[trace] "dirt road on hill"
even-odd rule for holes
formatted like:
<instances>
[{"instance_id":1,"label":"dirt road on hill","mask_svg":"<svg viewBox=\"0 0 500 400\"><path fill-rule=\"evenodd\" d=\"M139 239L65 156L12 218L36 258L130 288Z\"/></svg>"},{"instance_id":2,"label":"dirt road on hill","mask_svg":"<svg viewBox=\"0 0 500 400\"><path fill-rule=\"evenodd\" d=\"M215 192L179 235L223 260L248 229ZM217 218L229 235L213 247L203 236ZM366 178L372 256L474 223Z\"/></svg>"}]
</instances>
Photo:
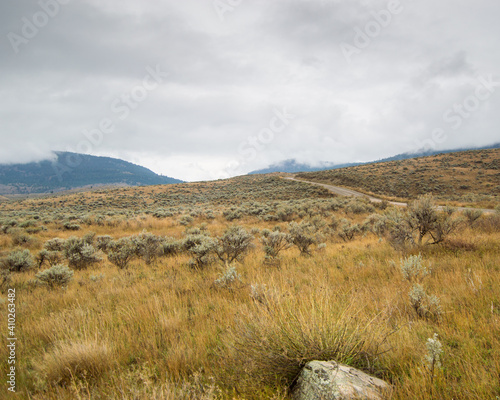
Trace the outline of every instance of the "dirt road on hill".
<instances>
[{"instance_id":1,"label":"dirt road on hill","mask_svg":"<svg viewBox=\"0 0 500 400\"><path fill-rule=\"evenodd\" d=\"M333 193L342 196L365 197L371 201L378 203L383 201L378 198L370 196L354 190L336 186L298 179L291 177L285 177L285 179L293 180L294 181L308 183L314 185L321 186L329 190ZM397 206L406 207L408 203L389 201L388 200L388 204L396 205ZM492 209L476 209L488 213L495 213L496 211ZM460 210L466 210L471 208L461 207L454 207L455 209ZM437 209L441 210L445 207L441 206L437 206Z\"/></svg>"}]
</instances>

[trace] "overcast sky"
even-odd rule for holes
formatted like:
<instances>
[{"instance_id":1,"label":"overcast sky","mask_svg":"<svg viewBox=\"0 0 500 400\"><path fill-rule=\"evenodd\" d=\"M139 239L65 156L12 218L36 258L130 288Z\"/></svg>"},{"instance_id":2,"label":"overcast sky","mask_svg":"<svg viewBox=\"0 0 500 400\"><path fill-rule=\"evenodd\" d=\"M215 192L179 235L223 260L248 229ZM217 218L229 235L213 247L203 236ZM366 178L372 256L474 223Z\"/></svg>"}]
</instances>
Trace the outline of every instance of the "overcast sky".
<instances>
[{"instance_id":1,"label":"overcast sky","mask_svg":"<svg viewBox=\"0 0 500 400\"><path fill-rule=\"evenodd\" d=\"M53 150L73 151L121 158L147 167L158 173L186 180L205 180L242 174L291 157L308 163L368 161L418 149L425 146L440 149L487 145L500 141L500 2L489 0L394 0L390 1L324 0L118 0L2 0L0 4L0 163L40 160L49 157Z\"/></svg>"}]
</instances>

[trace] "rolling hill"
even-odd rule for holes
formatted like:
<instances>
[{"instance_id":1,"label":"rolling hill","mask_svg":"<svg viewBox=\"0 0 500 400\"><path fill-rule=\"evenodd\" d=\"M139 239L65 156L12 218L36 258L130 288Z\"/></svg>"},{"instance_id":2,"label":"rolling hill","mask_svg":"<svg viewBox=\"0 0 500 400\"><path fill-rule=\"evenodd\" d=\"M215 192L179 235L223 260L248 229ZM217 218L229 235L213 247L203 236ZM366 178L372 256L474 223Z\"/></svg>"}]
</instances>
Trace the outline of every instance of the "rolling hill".
<instances>
[{"instance_id":1,"label":"rolling hill","mask_svg":"<svg viewBox=\"0 0 500 400\"><path fill-rule=\"evenodd\" d=\"M500 201L500 149L491 149L487 150L471 150L462 152L446 153L411 159L374 163L339 169L323 171L300 173L295 176L300 179L333 185L353 188L377 196L385 196L393 198L413 199L422 194L433 193L436 198L440 200L481 205L486 208L492 208Z\"/></svg>"},{"instance_id":2,"label":"rolling hill","mask_svg":"<svg viewBox=\"0 0 500 400\"><path fill-rule=\"evenodd\" d=\"M148 169L119 159L66 152L55 152L55 159L23 164L0 164L0 195L24 195L34 193L47 193L91 186L110 185L135 186L178 183L183 181L159 175Z\"/></svg>"},{"instance_id":3,"label":"rolling hill","mask_svg":"<svg viewBox=\"0 0 500 400\"><path fill-rule=\"evenodd\" d=\"M265 168L249 172L249 175L260 174L265 174L277 172L293 173L302 172L310 172L327 170L344 168L348 167L382 162L402 160L434 155L441 154L472 150L493 149L500 148L500 143L497 143L490 146L475 148L468 148L449 150L433 151L435 150L422 150L415 152L411 152L403 153L390 157L369 162L357 162L337 164L332 162L322 162L313 165L305 163L301 163L294 159L285 160L271 165Z\"/></svg>"}]
</instances>

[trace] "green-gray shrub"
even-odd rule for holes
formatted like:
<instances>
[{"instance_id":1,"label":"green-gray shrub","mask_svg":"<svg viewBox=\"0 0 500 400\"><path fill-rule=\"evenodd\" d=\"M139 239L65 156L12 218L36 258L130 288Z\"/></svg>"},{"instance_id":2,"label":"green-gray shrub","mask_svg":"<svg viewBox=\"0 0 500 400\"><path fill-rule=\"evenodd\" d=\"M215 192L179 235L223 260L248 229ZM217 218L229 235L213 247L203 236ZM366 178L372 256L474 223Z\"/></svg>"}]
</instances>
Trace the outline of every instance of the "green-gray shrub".
<instances>
[{"instance_id":1,"label":"green-gray shrub","mask_svg":"<svg viewBox=\"0 0 500 400\"><path fill-rule=\"evenodd\" d=\"M74 271L64 265L60 264L56 264L50 268L40 272L36 274L36 282L47 285L50 287L61 286L65 286L73 279Z\"/></svg>"},{"instance_id":2,"label":"green-gray shrub","mask_svg":"<svg viewBox=\"0 0 500 400\"><path fill-rule=\"evenodd\" d=\"M350 221L344 220L343 221L342 226L339 228L338 235L340 238L346 242L354 239L356 235L361 233L361 229L359 225L357 224L352 224L348 222Z\"/></svg>"},{"instance_id":3,"label":"green-gray shrub","mask_svg":"<svg viewBox=\"0 0 500 400\"><path fill-rule=\"evenodd\" d=\"M241 281L240 276L237 272L235 267L233 266L228 265L225 271L216 279L214 283L216 287L227 289L231 289L233 284L237 281Z\"/></svg>"},{"instance_id":4,"label":"green-gray shrub","mask_svg":"<svg viewBox=\"0 0 500 400\"><path fill-rule=\"evenodd\" d=\"M131 260L135 257L137 253L137 249L136 244L130 237L126 237L116 240L110 242L107 247L108 251L107 255L109 261L121 269L125 269L128 265Z\"/></svg>"},{"instance_id":5,"label":"green-gray shrub","mask_svg":"<svg viewBox=\"0 0 500 400\"><path fill-rule=\"evenodd\" d=\"M44 249L42 249L42 250L38 252L36 259L38 267L39 268L40 268L46 263L50 266L52 266L61 262L62 258L62 254L60 252L56 251L51 251Z\"/></svg>"},{"instance_id":6,"label":"green-gray shrub","mask_svg":"<svg viewBox=\"0 0 500 400\"><path fill-rule=\"evenodd\" d=\"M231 264L235 260L241 261L252 246L252 244L254 237L243 228L239 226L232 226L226 230L222 236L218 239L219 243L215 250L216 254L221 261L227 264Z\"/></svg>"},{"instance_id":7,"label":"green-gray shrub","mask_svg":"<svg viewBox=\"0 0 500 400\"><path fill-rule=\"evenodd\" d=\"M8 270L12 272L22 272L27 271L35 267L35 260L29 250L26 249L22 250L16 250L12 251L2 260L3 268Z\"/></svg>"},{"instance_id":8,"label":"green-gray shrub","mask_svg":"<svg viewBox=\"0 0 500 400\"><path fill-rule=\"evenodd\" d=\"M101 253L96 250L93 245L86 243L84 239L75 237L71 237L64 242L63 254L68 261L70 267L77 269L84 269L95 263L96 263L102 260Z\"/></svg>"},{"instance_id":9,"label":"green-gray shrub","mask_svg":"<svg viewBox=\"0 0 500 400\"><path fill-rule=\"evenodd\" d=\"M261 242L263 246L265 254L267 260L271 261L277 259L281 251L287 248L291 245L291 236L287 233L277 231L263 230L261 234Z\"/></svg>"},{"instance_id":10,"label":"green-gray shrub","mask_svg":"<svg viewBox=\"0 0 500 400\"><path fill-rule=\"evenodd\" d=\"M299 224L295 222L289 223L289 232L290 242L297 247L300 251L300 255L311 255L310 246L318 242L318 237L316 229L312 224L308 222L303 221Z\"/></svg>"},{"instance_id":11,"label":"green-gray shrub","mask_svg":"<svg viewBox=\"0 0 500 400\"><path fill-rule=\"evenodd\" d=\"M65 243L65 240L61 238L54 238L49 240L44 244L44 248L49 251L63 251Z\"/></svg>"},{"instance_id":12,"label":"green-gray shrub","mask_svg":"<svg viewBox=\"0 0 500 400\"><path fill-rule=\"evenodd\" d=\"M102 236L97 236L95 240L96 240L96 248L104 252L107 252L109 244L113 241L113 237L109 235L100 235Z\"/></svg>"},{"instance_id":13,"label":"green-gray shrub","mask_svg":"<svg viewBox=\"0 0 500 400\"><path fill-rule=\"evenodd\" d=\"M138 235L132 237L132 241L136 247L136 254L144 260L147 265L152 264L162 253L162 246L163 238L154 234L149 232L143 231Z\"/></svg>"},{"instance_id":14,"label":"green-gray shrub","mask_svg":"<svg viewBox=\"0 0 500 400\"><path fill-rule=\"evenodd\" d=\"M191 255L191 259L188 263L194 268L201 269L209 265L213 260L213 255L218 245L218 241L210 236L201 234L203 235L187 235L184 239L182 243L183 248Z\"/></svg>"},{"instance_id":15,"label":"green-gray shrub","mask_svg":"<svg viewBox=\"0 0 500 400\"><path fill-rule=\"evenodd\" d=\"M442 314L442 310L439 298L434 295L428 295L420 284L414 284L411 289L409 293L410 304L414 309L418 317L423 318L428 318L436 320L440 318Z\"/></svg>"},{"instance_id":16,"label":"green-gray shrub","mask_svg":"<svg viewBox=\"0 0 500 400\"><path fill-rule=\"evenodd\" d=\"M400 267L404 278L410 282L420 281L432 272L430 266L425 266L422 260L422 256L420 253L417 255L412 255L406 258L400 260Z\"/></svg>"}]
</instances>

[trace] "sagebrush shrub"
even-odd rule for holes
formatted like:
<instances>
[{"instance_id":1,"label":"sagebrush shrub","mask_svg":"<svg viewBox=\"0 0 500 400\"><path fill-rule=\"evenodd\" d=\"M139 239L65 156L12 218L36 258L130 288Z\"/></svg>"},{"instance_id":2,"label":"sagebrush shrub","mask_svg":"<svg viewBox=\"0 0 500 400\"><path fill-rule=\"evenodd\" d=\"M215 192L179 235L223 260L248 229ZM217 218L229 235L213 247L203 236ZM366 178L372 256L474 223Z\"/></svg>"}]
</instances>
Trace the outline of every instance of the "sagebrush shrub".
<instances>
[{"instance_id":1,"label":"sagebrush shrub","mask_svg":"<svg viewBox=\"0 0 500 400\"><path fill-rule=\"evenodd\" d=\"M438 220L437 212L435 208L435 204L432 194L421 196L416 200L410 203L408 207L408 216L407 220L410 227L418 233L418 244L421 244L424 236L433 229Z\"/></svg>"},{"instance_id":2,"label":"sagebrush shrub","mask_svg":"<svg viewBox=\"0 0 500 400\"><path fill-rule=\"evenodd\" d=\"M472 227L479 218L483 215L483 211L482 210L472 209L467 209L463 211L463 215L464 215L470 227Z\"/></svg>"},{"instance_id":3,"label":"sagebrush shrub","mask_svg":"<svg viewBox=\"0 0 500 400\"><path fill-rule=\"evenodd\" d=\"M49 240L44 244L44 248L49 251L63 251L65 242L65 240L61 238L54 238Z\"/></svg>"},{"instance_id":4,"label":"sagebrush shrub","mask_svg":"<svg viewBox=\"0 0 500 400\"><path fill-rule=\"evenodd\" d=\"M39 268L40 268L46 263L50 266L60 263L62 259L62 254L58 251L51 251L44 249L42 249L42 250L38 252L36 259L38 267Z\"/></svg>"},{"instance_id":5,"label":"sagebrush shrub","mask_svg":"<svg viewBox=\"0 0 500 400\"><path fill-rule=\"evenodd\" d=\"M287 233L276 231L262 230L261 242L264 248L266 259L273 260L277 259L281 251L287 248L291 245L291 236Z\"/></svg>"},{"instance_id":6,"label":"sagebrush shrub","mask_svg":"<svg viewBox=\"0 0 500 400\"><path fill-rule=\"evenodd\" d=\"M177 240L174 238L166 237L162 242L161 247L163 256L173 256L180 253L182 250L182 241Z\"/></svg>"},{"instance_id":7,"label":"sagebrush shrub","mask_svg":"<svg viewBox=\"0 0 500 400\"><path fill-rule=\"evenodd\" d=\"M77 269L84 269L102 260L101 253L96 250L93 245L86 243L84 239L75 237L71 237L64 242L63 254L68 261L70 267Z\"/></svg>"},{"instance_id":8,"label":"sagebrush shrub","mask_svg":"<svg viewBox=\"0 0 500 400\"><path fill-rule=\"evenodd\" d=\"M361 229L359 225L357 224L352 224L348 222L350 221L344 220L343 219L343 223L339 229L338 234L339 237L346 242L351 241L355 238L356 235L361 233Z\"/></svg>"},{"instance_id":9,"label":"sagebrush shrub","mask_svg":"<svg viewBox=\"0 0 500 400\"><path fill-rule=\"evenodd\" d=\"M64 286L68 284L72 279L75 272L66 266L61 264L57 264L48 269L47 269L36 274L36 281L40 283L48 285L50 287L60 286Z\"/></svg>"},{"instance_id":10,"label":"sagebrush shrub","mask_svg":"<svg viewBox=\"0 0 500 400\"><path fill-rule=\"evenodd\" d=\"M254 237L243 228L239 226L232 226L225 231L222 237L218 238L218 245L215 250L218 257L221 261L227 264L230 264L236 260L241 261L252 246L252 244Z\"/></svg>"},{"instance_id":11,"label":"sagebrush shrub","mask_svg":"<svg viewBox=\"0 0 500 400\"><path fill-rule=\"evenodd\" d=\"M137 252L136 243L129 237L125 237L120 239L111 241L107 246L108 252L108 260L119 268L124 269L128 266L129 262L136 256Z\"/></svg>"},{"instance_id":12,"label":"sagebrush shrub","mask_svg":"<svg viewBox=\"0 0 500 400\"><path fill-rule=\"evenodd\" d=\"M440 319L442 314L442 310L440 301L438 297L434 295L428 295L424 289L420 284L414 284L410 290L409 295L410 303L414 309L418 317L423 318L427 318L436 320Z\"/></svg>"},{"instance_id":13,"label":"sagebrush shrub","mask_svg":"<svg viewBox=\"0 0 500 400\"><path fill-rule=\"evenodd\" d=\"M228 265L226 269L214 282L215 286L226 289L231 289L232 286L236 281L240 281L240 276L237 271L236 267Z\"/></svg>"},{"instance_id":14,"label":"sagebrush shrub","mask_svg":"<svg viewBox=\"0 0 500 400\"><path fill-rule=\"evenodd\" d=\"M153 234L149 232L143 231L138 235L131 238L132 241L135 245L136 250L136 254L144 260L147 265L151 264L155 261L157 257L161 255L162 251L162 246L163 238L159 236Z\"/></svg>"},{"instance_id":15,"label":"sagebrush shrub","mask_svg":"<svg viewBox=\"0 0 500 400\"><path fill-rule=\"evenodd\" d=\"M427 351L427 355L425 356L425 360L429 369L430 374L431 378L431 384L433 381L435 373L435 369L441 367L441 362L440 358L443 351L442 349L442 345L438 338L438 334L434 333L433 338L428 338L426 344Z\"/></svg>"},{"instance_id":16,"label":"sagebrush shrub","mask_svg":"<svg viewBox=\"0 0 500 400\"><path fill-rule=\"evenodd\" d=\"M292 244L296 246L300 251L300 255L311 255L310 246L318 242L317 238L315 226L307 222L303 221L299 224L293 221L289 225L289 230L290 240Z\"/></svg>"},{"instance_id":17,"label":"sagebrush shrub","mask_svg":"<svg viewBox=\"0 0 500 400\"><path fill-rule=\"evenodd\" d=\"M37 240L33 237L23 232L19 231L15 231L12 235L12 241L13 245L18 246L20 246L31 247Z\"/></svg>"},{"instance_id":18,"label":"sagebrush shrub","mask_svg":"<svg viewBox=\"0 0 500 400\"><path fill-rule=\"evenodd\" d=\"M97 236L95 240L96 242L96 248L104 252L107 252L109 244L113 241L113 237L109 235L100 235L102 236Z\"/></svg>"},{"instance_id":19,"label":"sagebrush shrub","mask_svg":"<svg viewBox=\"0 0 500 400\"><path fill-rule=\"evenodd\" d=\"M22 272L27 271L31 269L35 266L35 260L29 250L25 249L26 250L16 250L12 251L2 260L3 268L7 269L12 272Z\"/></svg>"},{"instance_id":20,"label":"sagebrush shrub","mask_svg":"<svg viewBox=\"0 0 500 400\"><path fill-rule=\"evenodd\" d=\"M185 216L182 216L179 222L181 225L186 226L190 224L194 221L194 218L192 216L188 215L183 215Z\"/></svg>"},{"instance_id":21,"label":"sagebrush shrub","mask_svg":"<svg viewBox=\"0 0 500 400\"><path fill-rule=\"evenodd\" d=\"M420 253L417 255L412 255L404 259L400 259L400 267L404 278L410 282L421 281L423 278L431 273L430 265L426 267L423 263L422 256Z\"/></svg>"},{"instance_id":22,"label":"sagebrush shrub","mask_svg":"<svg viewBox=\"0 0 500 400\"><path fill-rule=\"evenodd\" d=\"M200 235L187 235L182 242L182 246L192 257L190 264L192 267L201 269L209 265L213 260L213 256L217 248L218 244L217 240L207 235L202 234Z\"/></svg>"}]
</instances>

